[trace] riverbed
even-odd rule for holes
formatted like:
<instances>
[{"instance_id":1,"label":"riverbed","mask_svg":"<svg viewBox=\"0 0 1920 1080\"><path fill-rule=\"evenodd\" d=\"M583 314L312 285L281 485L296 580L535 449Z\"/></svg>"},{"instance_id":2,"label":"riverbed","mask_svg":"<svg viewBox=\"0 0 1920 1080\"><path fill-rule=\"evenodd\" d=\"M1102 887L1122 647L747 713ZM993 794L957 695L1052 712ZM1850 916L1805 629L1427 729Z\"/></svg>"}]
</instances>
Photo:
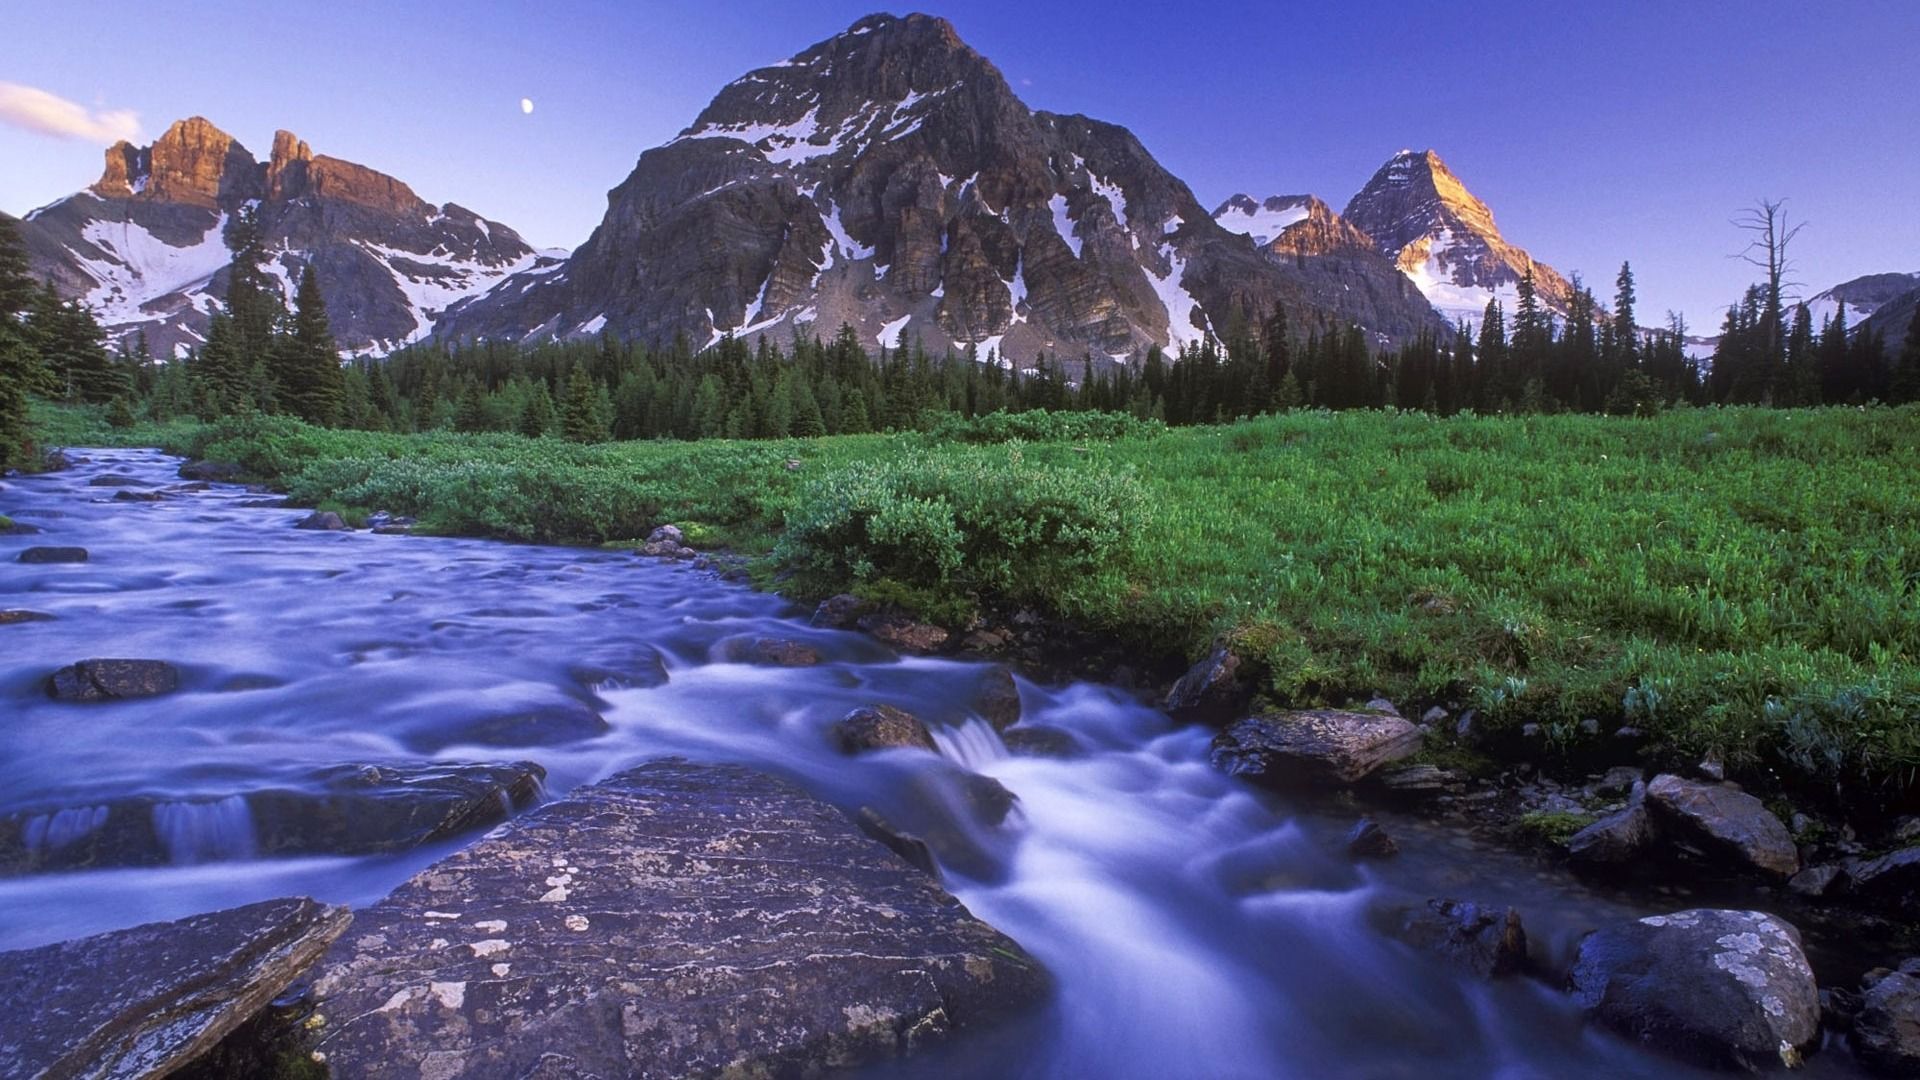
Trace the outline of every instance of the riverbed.
<instances>
[{"instance_id":1,"label":"riverbed","mask_svg":"<svg viewBox=\"0 0 1920 1080\"><path fill-rule=\"evenodd\" d=\"M3 481L0 510L40 534L0 536L0 606L52 617L0 628L1 817L41 818L39 838L84 827L96 807L135 795L150 800L165 850L159 865L0 877L0 949L13 949L295 893L363 907L463 841L457 837L396 854L260 857L248 793L299 786L337 766L534 761L545 768L547 798L662 755L750 764L785 776L852 813L865 806L930 838L946 885L976 914L1017 940L1053 972L1059 992L1042 1013L919 1060L870 1069L872 1076L1324 1077L1670 1077L1690 1072L1589 1027L1549 978L1475 979L1379 934L1371 913L1440 896L1518 907L1540 972L1563 971L1585 930L1653 908L1591 891L1547 867L1435 824L1387 816L1403 854L1357 864L1343 850L1353 813L1300 806L1222 775L1207 763L1210 730L1180 724L1126 690L1097 684L1019 685L1024 723L1067 731L1081 751L1065 758L1014 755L969 709L983 664L897 655L865 635L810 627L807 610L686 565L612 551L292 528L306 512L263 505L261 495L229 484L176 492L178 460L151 450L90 450L68 471ZM51 700L44 689L51 671L85 657L152 657L181 669L180 690L157 698L87 705ZM826 734L850 708L897 705L934 725L941 753L898 749L849 759ZM986 825L967 811L966 771L994 777L1019 800L1005 824ZM819 653L819 664L788 667L741 661L761 638L795 642ZM512 738L478 720L505 715L597 716L599 723L522 726ZM16 553L34 544L86 547L86 563L19 564ZM1806 1075L1855 1075L1843 1052L1813 1055ZM119 490L163 494L157 501L114 498ZM665 677L622 677L639 667Z\"/></svg>"}]
</instances>

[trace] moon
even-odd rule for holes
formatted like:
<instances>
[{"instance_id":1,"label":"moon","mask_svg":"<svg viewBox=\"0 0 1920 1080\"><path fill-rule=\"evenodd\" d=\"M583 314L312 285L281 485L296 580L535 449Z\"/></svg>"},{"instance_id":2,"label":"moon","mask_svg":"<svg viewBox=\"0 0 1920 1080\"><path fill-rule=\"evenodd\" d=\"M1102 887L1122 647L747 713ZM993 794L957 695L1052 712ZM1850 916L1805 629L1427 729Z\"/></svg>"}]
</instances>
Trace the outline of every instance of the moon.
<instances>
[{"instance_id":1,"label":"moon","mask_svg":"<svg viewBox=\"0 0 1920 1080\"><path fill-rule=\"evenodd\" d=\"M534 107L532 99L523 97L520 101L520 107L523 114L532 114Z\"/></svg>"}]
</instances>

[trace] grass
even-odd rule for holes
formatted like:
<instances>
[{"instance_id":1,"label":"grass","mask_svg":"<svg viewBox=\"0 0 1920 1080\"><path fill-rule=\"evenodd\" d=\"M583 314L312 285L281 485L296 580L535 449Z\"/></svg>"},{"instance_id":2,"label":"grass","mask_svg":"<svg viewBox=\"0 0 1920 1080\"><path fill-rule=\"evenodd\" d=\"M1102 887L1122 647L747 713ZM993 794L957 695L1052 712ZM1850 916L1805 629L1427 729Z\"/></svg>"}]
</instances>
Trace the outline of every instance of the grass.
<instances>
[{"instance_id":1,"label":"grass","mask_svg":"<svg viewBox=\"0 0 1920 1080\"><path fill-rule=\"evenodd\" d=\"M1044 423L994 426L779 442L573 444L508 436L378 435L259 420L112 431L85 417L62 414L57 441L147 444L239 463L300 499L416 515L431 531L567 542L616 543L676 521L694 538L760 556L760 575L808 596L851 587L960 622L976 610L1036 606L1159 656L1191 657L1226 638L1263 674L1265 695L1277 705L1344 704L1383 694L1405 709L1475 706L1493 730L1540 722L1558 751L1577 747L1585 717L1646 730L1658 756L1678 761L1713 752L1752 784L1842 791L1883 801L1913 795L1920 742L1920 406L1897 409L1685 409L1654 417L1437 418L1412 412L1297 413L1207 428L1075 427L1053 439Z\"/></svg>"}]
</instances>

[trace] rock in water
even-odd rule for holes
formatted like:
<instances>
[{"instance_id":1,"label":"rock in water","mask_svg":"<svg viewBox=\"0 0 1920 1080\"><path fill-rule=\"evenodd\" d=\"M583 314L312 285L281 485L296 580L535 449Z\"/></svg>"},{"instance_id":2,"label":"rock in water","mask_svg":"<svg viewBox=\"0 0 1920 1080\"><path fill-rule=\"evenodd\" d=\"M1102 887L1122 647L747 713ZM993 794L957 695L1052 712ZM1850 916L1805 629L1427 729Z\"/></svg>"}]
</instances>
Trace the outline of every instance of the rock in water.
<instances>
[{"instance_id":1,"label":"rock in water","mask_svg":"<svg viewBox=\"0 0 1920 1080\"><path fill-rule=\"evenodd\" d=\"M951 1033L1030 1008L1047 992L1047 975L1015 943L976 919L932 880L859 831L842 813L785 782L746 768L660 761L628 771L534 811L500 833L437 863L359 916L359 931L340 941L324 962L314 989L327 1022L318 1048L339 1076L392 1077L806 1075L910 1052Z\"/></svg>"},{"instance_id":2,"label":"rock in water","mask_svg":"<svg viewBox=\"0 0 1920 1080\"><path fill-rule=\"evenodd\" d=\"M1567 845L1570 860L1579 868L1594 870L1617 870L1631 865L1642 856L1655 837L1645 805L1635 803L1590 824L1572 836Z\"/></svg>"},{"instance_id":3,"label":"rock in water","mask_svg":"<svg viewBox=\"0 0 1920 1080\"><path fill-rule=\"evenodd\" d=\"M1854 1020L1852 1039L1856 1055L1871 1068L1886 1075L1911 1077L1920 1074L1920 975L1902 971L1884 974L1867 981L1860 1009Z\"/></svg>"},{"instance_id":4,"label":"rock in water","mask_svg":"<svg viewBox=\"0 0 1920 1080\"><path fill-rule=\"evenodd\" d=\"M89 561L89 553L86 548L38 546L28 548L20 552L17 558L18 563L30 564L83 563Z\"/></svg>"},{"instance_id":5,"label":"rock in water","mask_svg":"<svg viewBox=\"0 0 1920 1080\"><path fill-rule=\"evenodd\" d=\"M1235 717L1247 700L1247 688L1239 680L1240 658L1225 645L1219 645L1205 658L1197 663L1174 684L1164 702L1165 711L1179 719L1222 723Z\"/></svg>"},{"instance_id":6,"label":"rock in water","mask_svg":"<svg viewBox=\"0 0 1920 1080\"><path fill-rule=\"evenodd\" d=\"M994 729L1001 732L1018 723L1022 715L1022 705L1017 683L1011 671L1004 666L996 664L988 667L981 673L974 699L973 710Z\"/></svg>"},{"instance_id":7,"label":"rock in water","mask_svg":"<svg viewBox=\"0 0 1920 1080\"><path fill-rule=\"evenodd\" d=\"M178 688L179 672L170 664L162 661L133 659L87 659L59 670L49 677L47 688L49 696L62 701L93 702L157 696L171 692Z\"/></svg>"},{"instance_id":8,"label":"rock in water","mask_svg":"<svg viewBox=\"0 0 1920 1080\"><path fill-rule=\"evenodd\" d=\"M915 748L937 752L937 747L924 723L913 715L897 708L883 704L854 709L833 726L831 733L841 752L855 754L865 751L894 748Z\"/></svg>"},{"instance_id":9,"label":"rock in water","mask_svg":"<svg viewBox=\"0 0 1920 1080\"><path fill-rule=\"evenodd\" d=\"M1707 1065L1759 1069L1798 1062L1799 1052L1817 1036L1820 1013L1818 989L1794 926L1761 912L1697 909L1612 925L1583 939L1571 978L1575 999L1605 1026L1669 1053Z\"/></svg>"},{"instance_id":10,"label":"rock in water","mask_svg":"<svg viewBox=\"0 0 1920 1080\"><path fill-rule=\"evenodd\" d=\"M1787 827L1756 798L1728 785L1694 782L1669 774L1656 777L1647 790L1647 803L1661 826L1696 844L1710 856L1781 879L1789 878L1799 870L1799 854Z\"/></svg>"},{"instance_id":11,"label":"rock in water","mask_svg":"<svg viewBox=\"0 0 1920 1080\"><path fill-rule=\"evenodd\" d=\"M1297 783L1316 785L1339 785L1355 783L1385 764L1407 757L1418 749L1421 737L1414 725L1401 718L1382 714L1323 710L1307 710L1253 716L1237 722L1214 738L1212 756L1214 765L1231 775L1244 776L1270 786Z\"/></svg>"},{"instance_id":12,"label":"rock in water","mask_svg":"<svg viewBox=\"0 0 1920 1080\"><path fill-rule=\"evenodd\" d=\"M1396 912L1387 930L1396 938L1484 978L1516 972L1525 966L1528 942L1519 913L1515 909L1449 899L1434 899L1419 907L1403 908Z\"/></svg>"},{"instance_id":13,"label":"rock in water","mask_svg":"<svg viewBox=\"0 0 1920 1080\"><path fill-rule=\"evenodd\" d=\"M272 900L168 923L156 923L0 956L0 1065L0 1076L17 1077L143 1078L164 1076L207 1050L298 978L344 930L351 918L348 911L303 898Z\"/></svg>"},{"instance_id":14,"label":"rock in water","mask_svg":"<svg viewBox=\"0 0 1920 1080\"><path fill-rule=\"evenodd\" d=\"M338 513L330 511L315 511L294 525L295 529L319 531L344 531L350 528Z\"/></svg>"}]
</instances>

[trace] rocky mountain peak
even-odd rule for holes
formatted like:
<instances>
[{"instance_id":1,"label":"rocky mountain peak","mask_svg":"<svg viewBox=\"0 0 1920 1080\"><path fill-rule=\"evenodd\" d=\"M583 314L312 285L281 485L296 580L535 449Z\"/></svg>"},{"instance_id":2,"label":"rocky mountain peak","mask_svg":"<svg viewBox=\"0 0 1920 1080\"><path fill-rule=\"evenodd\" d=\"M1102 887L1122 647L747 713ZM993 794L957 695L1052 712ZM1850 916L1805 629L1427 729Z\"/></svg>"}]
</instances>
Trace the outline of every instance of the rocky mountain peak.
<instances>
[{"instance_id":1,"label":"rocky mountain peak","mask_svg":"<svg viewBox=\"0 0 1920 1080\"><path fill-rule=\"evenodd\" d=\"M1345 222L1369 236L1380 253L1394 260L1441 312L1455 318L1477 319L1489 300L1498 298L1509 311L1514 306L1517 282L1531 269L1540 298L1550 308L1564 312L1573 288L1560 273L1504 240L1488 205L1471 193L1434 150L1401 150L1380 167L1340 215Z\"/></svg>"},{"instance_id":2,"label":"rocky mountain peak","mask_svg":"<svg viewBox=\"0 0 1920 1080\"><path fill-rule=\"evenodd\" d=\"M283 199L296 197L305 190L308 167L314 156L307 143L299 139L292 133L283 129L276 131L266 174L266 186L269 199Z\"/></svg>"}]
</instances>

